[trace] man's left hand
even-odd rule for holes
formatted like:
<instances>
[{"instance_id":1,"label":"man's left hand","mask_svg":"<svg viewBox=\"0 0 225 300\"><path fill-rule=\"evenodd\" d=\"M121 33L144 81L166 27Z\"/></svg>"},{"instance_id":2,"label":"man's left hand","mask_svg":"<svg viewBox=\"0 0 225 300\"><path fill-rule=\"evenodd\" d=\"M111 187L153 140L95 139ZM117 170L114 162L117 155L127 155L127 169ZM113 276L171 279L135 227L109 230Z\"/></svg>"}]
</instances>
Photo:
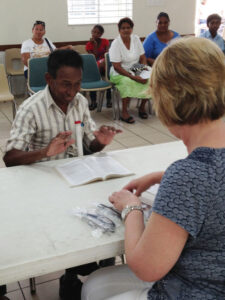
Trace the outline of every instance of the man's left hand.
<instances>
[{"instance_id":1,"label":"man's left hand","mask_svg":"<svg viewBox=\"0 0 225 300\"><path fill-rule=\"evenodd\" d=\"M109 144L110 144L114 137L117 133L121 133L123 131L113 128L115 127L107 126L104 125L100 127L99 130L95 131L94 134L97 140L100 144L105 146Z\"/></svg>"}]
</instances>

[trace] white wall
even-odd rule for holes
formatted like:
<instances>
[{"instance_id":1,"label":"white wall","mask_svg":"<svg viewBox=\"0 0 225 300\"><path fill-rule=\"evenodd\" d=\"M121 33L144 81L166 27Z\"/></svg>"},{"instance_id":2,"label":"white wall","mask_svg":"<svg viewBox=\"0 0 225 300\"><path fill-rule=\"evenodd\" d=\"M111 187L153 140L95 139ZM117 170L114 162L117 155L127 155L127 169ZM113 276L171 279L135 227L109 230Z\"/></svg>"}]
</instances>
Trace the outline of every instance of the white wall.
<instances>
[{"instance_id":1,"label":"white wall","mask_svg":"<svg viewBox=\"0 0 225 300\"><path fill-rule=\"evenodd\" d=\"M67 26L67 0L61 0L0 0L0 45L15 44L19 44L24 40L28 39L31 35L32 26L35 20L44 20L47 24L46 30L47 30L46 36L54 42L89 40L90 37L91 25L74 26ZM170 28L173 29L181 34L189 34L194 33L195 13L196 0L161 0L165 4L162 6L148 6L148 0L134 0L133 13L133 18L135 25L134 32L143 38L155 29L155 22L157 14L162 11L169 13L171 24ZM111 25L104 25L105 29L105 37L110 38L114 38L117 34L117 27L115 23Z\"/></svg>"}]
</instances>

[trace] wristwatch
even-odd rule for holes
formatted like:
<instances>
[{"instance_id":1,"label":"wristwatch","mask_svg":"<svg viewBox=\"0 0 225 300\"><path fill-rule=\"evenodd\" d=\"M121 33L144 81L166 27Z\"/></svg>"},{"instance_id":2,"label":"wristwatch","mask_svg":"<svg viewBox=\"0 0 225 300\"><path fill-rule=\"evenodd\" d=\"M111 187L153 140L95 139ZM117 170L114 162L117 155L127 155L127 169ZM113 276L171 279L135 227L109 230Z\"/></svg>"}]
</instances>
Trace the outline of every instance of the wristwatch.
<instances>
[{"instance_id":1,"label":"wristwatch","mask_svg":"<svg viewBox=\"0 0 225 300\"><path fill-rule=\"evenodd\" d=\"M122 211L121 216L122 219L124 223L125 222L126 218L130 212L134 210L138 210L142 212L143 214L143 209L141 205L137 206L139 205L132 205L134 206L130 205L132 206L127 205Z\"/></svg>"}]
</instances>

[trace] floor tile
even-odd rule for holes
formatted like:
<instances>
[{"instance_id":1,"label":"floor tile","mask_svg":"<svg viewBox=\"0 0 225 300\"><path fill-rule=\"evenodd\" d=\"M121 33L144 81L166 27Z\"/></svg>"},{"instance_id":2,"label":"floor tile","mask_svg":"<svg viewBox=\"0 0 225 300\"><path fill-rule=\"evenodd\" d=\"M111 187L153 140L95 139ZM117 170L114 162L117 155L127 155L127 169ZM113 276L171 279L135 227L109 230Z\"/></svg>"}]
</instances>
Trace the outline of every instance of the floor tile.
<instances>
[{"instance_id":1,"label":"floor tile","mask_svg":"<svg viewBox=\"0 0 225 300\"><path fill-rule=\"evenodd\" d=\"M59 271L52 273L41 276L36 277L35 280L36 285L37 285L50 281L57 280L64 274L65 270L60 270L62 271ZM29 281L29 279L25 280L20 281L20 284L22 288L26 288L30 286Z\"/></svg>"},{"instance_id":2,"label":"floor tile","mask_svg":"<svg viewBox=\"0 0 225 300\"><path fill-rule=\"evenodd\" d=\"M16 282L14 283L7 284L7 292L9 293L20 289L19 288L18 282Z\"/></svg>"},{"instance_id":3,"label":"floor tile","mask_svg":"<svg viewBox=\"0 0 225 300\"><path fill-rule=\"evenodd\" d=\"M120 140L120 143L124 146L128 148L133 147L149 145L149 142L137 136L135 138L135 136L133 137L128 137Z\"/></svg>"},{"instance_id":4,"label":"floor tile","mask_svg":"<svg viewBox=\"0 0 225 300\"><path fill-rule=\"evenodd\" d=\"M11 292L6 295L10 300L24 300L24 299L20 290L15 291ZM45 300L47 299L46 297Z\"/></svg>"},{"instance_id":5,"label":"floor tile","mask_svg":"<svg viewBox=\"0 0 225 300\"><path fill-rule=\"evenodd\" d=\"M58 280L54 280L52 281L46 282L38 285L36 286L37 290L35 295L31 295L30 290L29 288L24 288L23 290L26 300L59 300L59 282ZM12 300L14 300L13 298ZM18 300L20 300L19 298Z\"/></svg>"},{"instance_id":6,"label":"floor tile","mask_svg":"<svg viewBox=\"0 0 225 300\"><path fill-rule=\"evenodd\" d=\"M116 150L125 149L125 148L124 144L123 146L120 142L114 141L113 142L105 147L103 151L109 151Z\"/></svg>"},{"instance_id":7,"label":"floor tile","mask_svg":"<svg viewBox=\"0 0 225 300\"><path fill-rule=\"evenodd\" d=\"M5 166L5 164L3 160L3 155L4 155L2 151L0 151L0 168L6 167Z\"/></svg>"}]
</instances>

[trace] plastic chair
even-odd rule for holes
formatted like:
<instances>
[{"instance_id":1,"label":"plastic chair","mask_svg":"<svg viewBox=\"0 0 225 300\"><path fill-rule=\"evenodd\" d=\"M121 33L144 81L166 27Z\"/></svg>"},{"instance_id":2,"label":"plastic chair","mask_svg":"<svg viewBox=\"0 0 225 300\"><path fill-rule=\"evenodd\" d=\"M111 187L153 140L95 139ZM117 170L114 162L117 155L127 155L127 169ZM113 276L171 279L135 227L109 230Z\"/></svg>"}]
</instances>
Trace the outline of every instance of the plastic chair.
<instances>
[{"instance_id":1,"label":"plastic chair","mask_svg":"<svg viewBox=\"0 0 225 300\"><path fill-rule=\"evenodd\" d=\"M0 64L0 102L6 102L10 101L12 104L13 118L15 117L16 109L17 106L13 96L10 91L5 70L5 68L3 64Z\"/></svg>"},{"instance_id":2,"label":"plastic chair","mask_svg":"<svg viewBox=\"0 0 225 300\"><path fill-rule=\"evenodd\" d=\"M24 76L24 66L21 59L21 55L20 48L13 48L5 50L5 61L6 71L8 78L10 89L12 92L12 84L11 80L13 76Z\"/></svg>"},{"instance_id":3,"label":"plastic chair","mask_svg":"<svg viewBox=\"0 0 225 300\"><path fill-rule=\"evenodd\" d=\"M99 96L97 110L100 113L102 108L104 96L107 89L111 89L112 85L112 84L104 80L102 80L97 64L95 57L93 54L81 54L81 55L83 62L83 72L81 86L81 92L86 92L95 91L100 93L100 98Z\"/></svg>"},{"instance_id":4,"label":"plastic chair","mask_svg":"<svg viewBox=\"0 0 225 300\"><path fill-rule=\"evenodd\" d=\"M113 118L114 120L120 118L120 101L121 99L120 94L118 90L114 84L110 82L110 69L112 65L109 58L109 52L105 53L105 77L106 81L111 83L112 87L112 100Z\"/></svg>"},{"instance_id":5,"label":"plastic chair","mask_svg":"<svg viewBox=\"0 0 225 300\"><path fill-rule=\"evenodd\" d=\"M28 90L31 95L39 91L44 89L46 85L45 74L47 71L47 63L48 57L42 57L40 58L33 58L29 59L28 64L28 78L27 82Z\"/></svg>"}]
</instances>

